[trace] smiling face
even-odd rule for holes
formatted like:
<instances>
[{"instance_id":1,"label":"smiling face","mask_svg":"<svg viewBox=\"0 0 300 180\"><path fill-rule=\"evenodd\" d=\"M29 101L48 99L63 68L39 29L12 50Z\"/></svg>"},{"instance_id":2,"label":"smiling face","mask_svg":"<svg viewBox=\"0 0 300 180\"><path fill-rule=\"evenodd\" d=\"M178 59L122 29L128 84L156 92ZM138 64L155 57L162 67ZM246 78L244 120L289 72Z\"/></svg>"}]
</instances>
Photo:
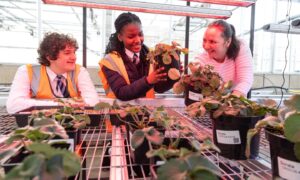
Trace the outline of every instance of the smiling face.
<instances>
[{"instance_id":1,"label":"smiling face","mask_svg":"<svg viewBox=\"0 0 300 180\"><path fill-rule=\"evenodd\" d=\"M142 47L142 46L144 39L143 30L142 32L141 25L138 23L131 23L124 26L118 36L119 41L123 42L125 48L135 53L139 53Z\"/></svg>"},{"instance_id":2,"label":"smiling face","mask_svg":"<svg viewBox=\"0 0 300 180\"><path fill-rule=\"evenodd\" d=\"M222 36L222 32L223 33L221 29L217 27L209 27L206 31L204 35L203 42L203 47L209 55L209 57L219 62L223 62L225 59L228 48L231 42L231 37L230 39L226 39Z\"/></svg>"},{"instance_id":3,"label":"smiling face","mask_svg":"<svg viewBox=\"0 0 300 180\"><path fill-rule=\"evenodd\" d=\"M72 71L75 69L76 57L76 50L74 47L67 45L65 49L59 51L57 58L57 59L54 60L48 59L50 62L50 69L57 74L61 74Z\"/></svg>"}]
</instances>

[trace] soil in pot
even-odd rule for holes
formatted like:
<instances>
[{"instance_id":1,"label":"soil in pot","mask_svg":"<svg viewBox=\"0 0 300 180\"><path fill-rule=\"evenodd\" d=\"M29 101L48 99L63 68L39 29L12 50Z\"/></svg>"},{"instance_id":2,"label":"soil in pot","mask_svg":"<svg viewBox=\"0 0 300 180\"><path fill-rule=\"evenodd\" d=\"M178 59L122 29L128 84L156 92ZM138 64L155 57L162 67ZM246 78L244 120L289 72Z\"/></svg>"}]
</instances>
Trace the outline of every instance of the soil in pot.
<instances>
[{"instance_id":1,"label":"soil in pot","mask_svg":"<svg viewBox=\"0 0 300 180\"><path fill-rule=\"evenodd\" d=\"M270 147L271 161L273 178L278 177L280 177L286 179L292 179L296 180L300 179L300 161L296 159L296 157L294 154L294 143L291 142L287 140L284 136L277 133L271 132L267 129L266 130L266 134L268 134L269 141Z\"/></svg>"},{"instance_id":2,"label":"soil in pot","mask_svg":"<svg viewBox=\"0 0 300 180\"><path fill-rule=\"evenodd\" d=\"M213 135L214 143L219 147L221 151L220 155L230 159L243 160L247 159L245 153L246 143L247 137L247 133L249 129L254 127L257 121L263 118L263 116L244 117L228 116L221 116L216 119L212 119L213 129ZM259 145L260 135L258 134L252 138L251 146L250 159L254 159L258 156L259 150Z\"/></svg>"},{"instance_id":3,"label":"soil in pot","mask_svg":"<svg viewBox=\"0 0 300 180\"><path fill-rule=\"evenodd\" d=\"M203 94L202 96L201 91L200 89L196 90L195 91L194 86L188 85L187 87L186 85L185 91L185 95L184 93L185 99L185 105L187 106L193 103L198 102L202 99L203 99Z\"/></svg>"}]
</instances>

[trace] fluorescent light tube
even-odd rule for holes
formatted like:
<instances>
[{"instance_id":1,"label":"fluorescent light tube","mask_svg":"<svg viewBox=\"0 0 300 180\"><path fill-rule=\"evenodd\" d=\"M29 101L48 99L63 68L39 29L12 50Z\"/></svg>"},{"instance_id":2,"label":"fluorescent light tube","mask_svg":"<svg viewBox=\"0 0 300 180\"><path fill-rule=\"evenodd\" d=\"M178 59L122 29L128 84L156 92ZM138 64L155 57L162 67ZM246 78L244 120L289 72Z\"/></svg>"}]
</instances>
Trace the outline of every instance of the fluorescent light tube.
<instances>
[{"instance_id":1,"label":"fluorescent light tube","mask_svg":"<svg viewBox=\"0 0 300 180\"><path fill-rule=\"evenodd\" d=\"M140 12L158 14L162 14L182 16L186 16L202 18L225 19L229 18L231 16L232 12L228 10L213 9L196 7L184 6L175 5L167 4L151 3L138 1L116 0L43 0L45 4L50 4L71 6L94 8L104 9L117 10L125 11Z\"/></svg>"}]
</instances>

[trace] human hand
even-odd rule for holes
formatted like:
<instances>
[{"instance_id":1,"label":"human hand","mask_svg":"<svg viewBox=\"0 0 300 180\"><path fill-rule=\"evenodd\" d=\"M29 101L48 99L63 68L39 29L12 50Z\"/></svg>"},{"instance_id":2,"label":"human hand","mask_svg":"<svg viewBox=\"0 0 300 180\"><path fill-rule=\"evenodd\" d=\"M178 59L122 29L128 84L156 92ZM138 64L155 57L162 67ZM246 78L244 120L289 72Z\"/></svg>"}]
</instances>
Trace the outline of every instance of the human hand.
<instances>
[{"instance_id":1,"label":"human hand","mask_svg":"<svg viewBox=\"0 0 300 180\"><path fill-rule=\"evenodd\" d=\"M167 73L163 73L162 71L164 70L164 67L163 67L156 69L151 73L146 77L148 78L146 78L148 83L150 84L154 84L159 82L160 81L165 81L167 80L166 75L167 77Z\"/></svg>"}]
</instances>

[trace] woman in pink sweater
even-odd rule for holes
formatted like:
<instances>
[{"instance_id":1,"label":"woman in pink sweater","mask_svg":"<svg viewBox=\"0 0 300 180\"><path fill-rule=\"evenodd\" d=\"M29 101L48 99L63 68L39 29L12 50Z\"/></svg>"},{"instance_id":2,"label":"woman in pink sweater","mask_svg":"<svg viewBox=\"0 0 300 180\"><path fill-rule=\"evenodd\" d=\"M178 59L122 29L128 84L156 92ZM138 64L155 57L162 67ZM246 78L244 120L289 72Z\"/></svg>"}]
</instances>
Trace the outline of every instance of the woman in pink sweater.
<instances>
[{"instance_id":1,"label":"woman in pink sweater","mask_svg":"<svg viewBox=\"0 0 300 180\"><path fill-rule=\"evenodd\" d=\"M215 71L218 72L225 82L232 80L234 85L232 94L239 96L246 96L251 87L253 82L253 78L252 57L249 47L242 41L238 40L235 35L235 31L234 26L222 20L217 20L208 25L208 27L204 35L203 42L203 47L206 52L201 54L196 57L196 60L202 65L209 64L213 66Z\"/></svg>"}]
</instances>

